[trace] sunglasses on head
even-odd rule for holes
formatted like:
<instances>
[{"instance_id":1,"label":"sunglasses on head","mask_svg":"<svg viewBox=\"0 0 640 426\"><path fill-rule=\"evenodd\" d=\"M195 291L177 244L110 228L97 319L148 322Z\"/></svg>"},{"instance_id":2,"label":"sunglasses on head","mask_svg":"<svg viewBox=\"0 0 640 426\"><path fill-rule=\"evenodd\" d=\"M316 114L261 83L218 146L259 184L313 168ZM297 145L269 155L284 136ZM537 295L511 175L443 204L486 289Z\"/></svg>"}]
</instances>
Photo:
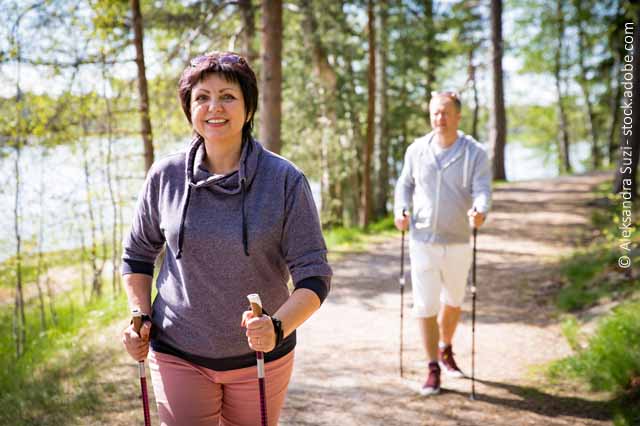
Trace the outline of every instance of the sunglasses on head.
<instances>
[{"instance_id":1,"label":"sunglasses on head","mask_svg":"<svg viewBox=\"0 0 640 426\"><path fill-rule=\"evenodd\" d=\"M195 67L207 61L213 62L216 61L220 64L246 64L245 59L241 56L236 54L230 53L226 53L228 54L223 54L216 57L209 55L202 55L195 58L190 61L190 66Z\"/></svg>"}]
</instances>

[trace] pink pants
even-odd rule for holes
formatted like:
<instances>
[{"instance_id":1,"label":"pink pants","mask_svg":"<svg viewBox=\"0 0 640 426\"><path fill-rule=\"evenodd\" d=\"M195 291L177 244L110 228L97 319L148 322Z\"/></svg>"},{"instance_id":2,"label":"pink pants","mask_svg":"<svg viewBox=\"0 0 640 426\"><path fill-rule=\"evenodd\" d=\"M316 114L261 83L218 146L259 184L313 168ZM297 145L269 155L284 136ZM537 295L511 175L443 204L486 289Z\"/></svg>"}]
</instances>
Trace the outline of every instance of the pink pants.
<instances>
[{"instance_id":1,"label":"pink pants","mask_svg":"<svg viewBox=\"0 0 640 426\"><path fill-rule=\"evenodd\" d=\"M259 392L256 366L227 371L217 371L196 365L172 355L149 351L149 365L161 426L260 426ZM281 358L265 364L266 404L269 426L276 426L285 398L293 367L294 351Z\"/></svg>"}]
</instances>

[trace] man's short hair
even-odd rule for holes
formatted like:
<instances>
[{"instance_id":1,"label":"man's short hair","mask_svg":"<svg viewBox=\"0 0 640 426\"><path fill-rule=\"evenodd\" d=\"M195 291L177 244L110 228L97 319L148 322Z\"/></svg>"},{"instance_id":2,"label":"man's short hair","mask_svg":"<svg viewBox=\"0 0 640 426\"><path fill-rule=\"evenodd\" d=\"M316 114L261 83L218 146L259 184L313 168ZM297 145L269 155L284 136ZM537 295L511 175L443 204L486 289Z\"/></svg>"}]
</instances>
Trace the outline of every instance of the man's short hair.
<instances>
[{"instance_id":1,"label":"man's short hair","mask_svg":"<svg viewBox=\"0 0 640 426\"><path fill-rule=\"evenodd\" d=\"M446 98L452 100L458 112L460 112L462 106L459 93L455 91L451 90L445 91L437 91L431 92L432 100L437 97Z\"/></svg>"}]
</instances>

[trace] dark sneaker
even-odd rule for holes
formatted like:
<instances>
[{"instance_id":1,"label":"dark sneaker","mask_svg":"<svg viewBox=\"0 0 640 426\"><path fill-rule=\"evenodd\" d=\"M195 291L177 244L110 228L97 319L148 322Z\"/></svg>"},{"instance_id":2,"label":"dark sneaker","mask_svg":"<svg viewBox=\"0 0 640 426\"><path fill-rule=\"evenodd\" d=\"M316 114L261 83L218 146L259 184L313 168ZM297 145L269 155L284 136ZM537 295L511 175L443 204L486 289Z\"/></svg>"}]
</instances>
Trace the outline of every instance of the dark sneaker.
<instances>
[{"instance_id":1,"label":"dark sneaker","mask_svg":"<svg viewBox=\"0 0 640 426\"><path fill-rule=\"evenodd\" d=\"M435 395L440 392L440 379L441 371L437 361L429 363L428 367L429 371L427 379L419 391L420 394L424 396Z\"/></svg>"},{"instance_id":2,"label":"dark sneaker","mask_svg":"<svg viewBox=\"0 0 640 426\"><path fill-rule=\"evenodd\" d=\"M444 349L439 349L439 358L440 364L445 373L447 377L456 378L461 378L465 377L461 370L457 365L455 360L453 356L452 347L451 345L447 345Z\"/></svg>"}]
</instances>

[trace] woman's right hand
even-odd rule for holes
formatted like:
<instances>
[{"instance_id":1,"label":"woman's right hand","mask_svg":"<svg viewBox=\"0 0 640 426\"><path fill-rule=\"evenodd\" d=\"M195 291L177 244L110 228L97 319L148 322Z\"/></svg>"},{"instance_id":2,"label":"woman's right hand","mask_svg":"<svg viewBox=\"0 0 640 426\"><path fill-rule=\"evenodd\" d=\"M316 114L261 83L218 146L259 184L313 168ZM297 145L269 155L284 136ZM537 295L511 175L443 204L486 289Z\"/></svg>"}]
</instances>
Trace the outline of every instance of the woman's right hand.
<instances>
[{"instance_id":1,"label":"woman's right hand","mask_svg":"<svg viewBox=\"0 0 640 426\"><path fill-rule=\"evenodd\" d=\"M139 335L134 329L134 325L131 324L123 330L122 337L122 341L127 351L132 358L137 361L143 361L146 359L149 349L149 339L152 323L149 321L145 321L141 327Z\"/></svg>"}]
</instances>

